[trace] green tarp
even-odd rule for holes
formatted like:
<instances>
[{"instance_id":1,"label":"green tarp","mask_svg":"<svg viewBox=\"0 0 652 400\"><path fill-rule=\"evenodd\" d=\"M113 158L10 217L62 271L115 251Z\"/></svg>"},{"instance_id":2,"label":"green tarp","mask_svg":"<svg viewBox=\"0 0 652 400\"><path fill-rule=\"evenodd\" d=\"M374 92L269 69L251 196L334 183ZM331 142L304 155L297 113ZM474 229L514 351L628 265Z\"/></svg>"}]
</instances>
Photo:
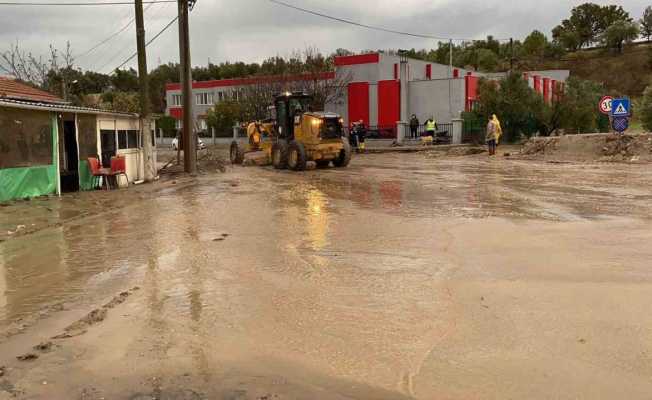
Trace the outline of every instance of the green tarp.
<instances>
[{"instance_id":1,"label":"green tarp","mask_svg":"<svg viewBox=\"0 0 652 400\"><path fill-rule=\"evenodd\" d=\"M55 166L44 166L42 167L14 168L4 169L0 170L0 201L6 201L14 199L19 199L38 196L55 193L57 190L57 171Z\"/></svg>"},{"instance_id":2,"label":"green tarp","mask_svg":"<svg viewBox=\"0 0 652 400\"><path fill-rule=\"evenodd\" d=\"M97 179L92 176L88 163L89 162L85 160L81 160L79 163L79 170L78 168L80 190L84 191L88 191L96 189L97 185Z\"/></svg>"},{"instance_id":3,"label":"green tarp","mask_svg":"<svg viewBox=\"0 0 652 400\"><path fill-rule=\"evenodd\" d=\"M58 154L58 135L57 118L55 114L50 114L50 129L52 136L52 165L8 168L0 169L0 201L6 201L16 199L28 198L57 193L58 189L58 171L56 165L59 159Z\"/></svg>"}]
</instances>

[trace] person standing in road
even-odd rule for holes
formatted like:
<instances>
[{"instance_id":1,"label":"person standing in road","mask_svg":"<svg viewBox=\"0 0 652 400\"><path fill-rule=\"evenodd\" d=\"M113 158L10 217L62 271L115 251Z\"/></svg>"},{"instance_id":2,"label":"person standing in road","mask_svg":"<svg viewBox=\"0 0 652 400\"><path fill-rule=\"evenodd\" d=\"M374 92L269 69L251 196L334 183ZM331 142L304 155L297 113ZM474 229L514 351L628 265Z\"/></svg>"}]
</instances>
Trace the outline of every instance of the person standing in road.
<instances>
[{"instance_id":1,"label":"person standing in road","mask_svg":"<svg viewBox=\"0 0 652 400\"><path fill-rule=\"evenodd\" d=\"M500 141L500 139L503 133L502 130L501 124L499 120L496 115L497 114L493 114L492 119L493 122L496 130L496 147L497 147Z\"/></svg>"},{"instance_id":2,"label":"person standing in road","mask_svg":"<svg viewBox=\"0 0 652 400\"><path fill-rule=\"evenodd\" d=\"M433 117L432 116L425 122L424 127L425 125L426 136L430 136L434 139L437 129L438 129L437 124Z\"/></svg>"},{"instance_id":3,"label":"person standing in road","mask_svg":"<svg viewBox=\"0 0 652 400\"><path fill-rule=\"evenodd\" d=\"M489 152L489 156L493 156L496 152L497 134L497 129L494 120L490 117L486 130L486 142Z\"/></svg>"},{"instance_id":4,"label":"person standing in road","mask_svg":"<svg viewBox=\"0 0 652 400\"><path fill-rule=\"evenodd\" d=\"M419 121L416 115L414 114L413 114L410 119L409 124L411 133L411 137L412 139L416 139L418 137L418 133Z\"/></svg>"}]
</instances>

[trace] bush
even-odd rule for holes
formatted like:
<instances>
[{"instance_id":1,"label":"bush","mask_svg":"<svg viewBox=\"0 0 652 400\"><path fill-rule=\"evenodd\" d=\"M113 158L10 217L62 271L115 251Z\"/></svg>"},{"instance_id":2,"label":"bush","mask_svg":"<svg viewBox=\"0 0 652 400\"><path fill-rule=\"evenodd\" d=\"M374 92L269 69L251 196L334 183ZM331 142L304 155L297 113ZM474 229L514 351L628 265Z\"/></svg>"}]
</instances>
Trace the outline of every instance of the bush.
<instances>
[{"instance_id":1,"label":"bush","mask_svg":"<svg viewBox=\"0 0 652 400\"><path fill-rule=\"evenodd\" d=\"M640 116L643 126L646 131L652 131L652 84L645 89L641 103Z\"/></svg>"},{"instance_id":2,"label":"bush","mask_svg":"<svg viewBox=\"0 0 652 400\"><path fill-rule=\"evenodd\" d=\"M479 90L479 104L478 113L486 123L492 114L496 114L501 121L505 141L513 142L521 139L521 135L530 136L534 134L538 128L537 114L542 109L543 102L540 96L528 86L528 82L523 79L521 72L515 72L510 74L503 80L499 82L484 79L480 81Z\"/></svg>"}]
</instances>

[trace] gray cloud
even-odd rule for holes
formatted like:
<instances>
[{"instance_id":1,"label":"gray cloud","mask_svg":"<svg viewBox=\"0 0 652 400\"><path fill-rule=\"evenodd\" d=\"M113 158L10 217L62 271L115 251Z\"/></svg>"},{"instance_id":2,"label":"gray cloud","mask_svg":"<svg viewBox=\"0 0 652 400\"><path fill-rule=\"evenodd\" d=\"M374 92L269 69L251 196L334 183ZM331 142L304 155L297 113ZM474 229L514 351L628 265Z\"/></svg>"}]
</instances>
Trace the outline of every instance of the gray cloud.
<instances>
[{"instance_id":1,"label":"gray cloud","mask_svg":"<svg viewBox=\"0 0 652 400\"><path fill-rule=\"evenodd\" d=\"M213 62L232 61L261 61L270 56L290 54L293 50L314 46L326 53L340 47L356 51L383 48L428 48L437 46L435 41L406 37L363 29L320 18L275 5L266 0L199 0L191 16L191 38L193 65L205 65L209 59ZM359 0L355 2L343 0L285 0L296 5L368 24L399 30L457 38L482 38L489 34L499 38L522 37L535 29L548 33L580 1L549 0L525 1L473 0L461 1L439 0ZM0 46L7 48L11 42L18 41L24 49L46 56L49 43L64 49L66 41L70 41L75 54L81 53L124 26L133 17L133 7L127 6L109 7L0 7ZM96 51L77 60L80 67L98 69L108 72L135 51L135 31L133 26ZM178 33L176 24L148 48L149 66L154 67L160 63L178 61ZM145 13L147 34L150 38L176 15L176 4L154 4ZM640 17L644 8L649 4L647 0L619 1L636 18ZM595 1L602 4L612 3L607 1Z\"/></svg>"}]
</instances>

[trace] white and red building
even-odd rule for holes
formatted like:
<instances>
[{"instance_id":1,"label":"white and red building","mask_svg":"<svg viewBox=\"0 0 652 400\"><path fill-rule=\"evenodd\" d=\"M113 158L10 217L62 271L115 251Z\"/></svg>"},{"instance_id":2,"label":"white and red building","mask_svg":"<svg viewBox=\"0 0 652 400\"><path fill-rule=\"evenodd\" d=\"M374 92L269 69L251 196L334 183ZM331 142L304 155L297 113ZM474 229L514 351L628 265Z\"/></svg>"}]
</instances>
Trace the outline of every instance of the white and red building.
<instances>
[{"instance_id":1,"label":"white and red building","mask_svg":"<svg viewBox=\"0 0 652 400\"><path fill-rule=\"evenodd\" d=\"M413 113L422 122L433 116L439 123L449 123L459 118L463 111L470 111L478 98L478 83L480 78L501 79L505 74L486 74L415 59L378 52L367 54L335 57L335 72L322 74L319 78L327 80L337 78L338 82L349 82L343 98L326 105L327 110L340 113L348 127L354 121L363 120L367 126L377 127L381 130L395 132L399 121L407 121ZM194 115L200 129L206 125L202 119L213 104L227 98L238 98L245 87L275 77L257 77L253 78L193 82ZM534 89L551 102L561 91L570 73L566 70L536 71L524 73L524 77ZM179 84L167 84L167 114L181 120L183 113L181 106L181 89ZM314 79L296 75L289 80Z\"/></svg>"}]
</instances>

